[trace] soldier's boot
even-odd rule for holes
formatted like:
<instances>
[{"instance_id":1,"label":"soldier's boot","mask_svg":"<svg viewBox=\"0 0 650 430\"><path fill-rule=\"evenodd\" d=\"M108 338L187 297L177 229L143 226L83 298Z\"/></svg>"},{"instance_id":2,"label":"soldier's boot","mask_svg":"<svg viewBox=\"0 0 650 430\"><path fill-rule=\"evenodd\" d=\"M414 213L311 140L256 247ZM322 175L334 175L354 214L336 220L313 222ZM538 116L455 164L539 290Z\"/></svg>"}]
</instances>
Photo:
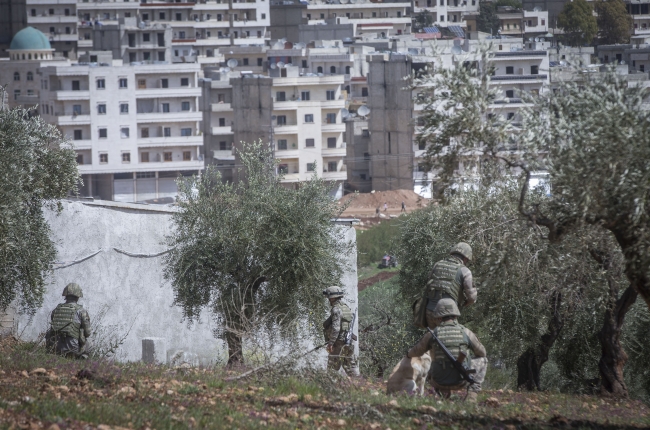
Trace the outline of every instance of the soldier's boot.
<instances>
[{"instance_id":1,"label":"soldier's boot","mask_svg":"<svg viewBox=\"0 0 650 430\"><path fill-rule=\"evenodd\" d=\"M478 393L473 391L469 391L465 400L469 403L477 403L477 401Z\"/></svg>"}]
</instances>

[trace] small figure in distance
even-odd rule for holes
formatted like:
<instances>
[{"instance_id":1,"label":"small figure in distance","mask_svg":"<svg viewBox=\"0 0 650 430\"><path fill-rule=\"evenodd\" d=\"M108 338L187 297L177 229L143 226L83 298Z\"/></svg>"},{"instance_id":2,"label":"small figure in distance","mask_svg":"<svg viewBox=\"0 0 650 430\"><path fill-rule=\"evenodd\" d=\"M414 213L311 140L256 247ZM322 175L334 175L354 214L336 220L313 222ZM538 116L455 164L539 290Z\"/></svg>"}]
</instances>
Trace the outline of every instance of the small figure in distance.
<instances>
[{"instance_id":1,"label":"small figure in distance","mask_svg":"<svg viewBox=\"0 0 650 430\"><path fill-rule=\"evenodd\" d=\"M429 379L432 385L446 398L450 397L451 391L468 389L468 393L466 398L468 402L475 403L487 370L487 361L485 348L473 332L457 322L460 312L455 301L449 298L443 298L438 301L433 314L437 320L436 327L433 332L439 340L449 351L454 358L462 363L464 368L472 372L474 383L470 385L461 375L444 352L441 346L434 340L432 335L428 331L406 354L407 358L423 357L428 351L431 358L431 368L429 374ZM475 358L470 359L469 355L471 351Z\"/></svg>"},{"instance_id":2,"label":"small figure in distance","mask_svg":"<svg viewBox=\"0 0 650 430\"><path fill-rule=\"evenodd\" d=\"M359 370L357 360L354 354L354 343L358 338L353 334L351 335L350 342L346 343L349 331L353 331L354 315L349 307L342 300L344 294L341 288L337 286L331 286L323 291L323 295L328 298L331 308L330 316L323 324L323 331L325 339L327 343L326 349L329 354L327 368L333 370L338 371L342 366L348 376L359 376Z\"/></svg>"},{"instance_id":3,"label":"small figure in distance","mask_svg":"<svg viewBox=\"0 0 650 430\"><path fill-rule=\"evenodd\" d=\"M78 299L83 297L83 292L79 285L75 283L70 283L64 288L62 296L65 296L65 303L60 304L51 312L51 326L46 335L46 341L47 349L55 354L64 356L68 358L73 358L86 359L87 355L84 351L86 343L86 339L91 336L90 327L90 319L87 311L78 303Z\"/></svg>"},{"instance_id":4,"label":"small figure in distance","mask_svg":"<svg viewBox=\"0 0 650 430\"><path fill-rule=\"evenodd\" d=\"M463 242L459 242L451 248L448 257L435 263L429 275L429 280L426 286L426 294L427 300L426 313L427 327L434 329L436 320L433 314L438 301L444 298L449 298L456 302L459 308L473 304L477 298L477 291L473 286L472 273L466 266L472 261L473 255L471 246Z\"/></svg>"},{"instance_id":5,"label":"small figure in distance","mask_svg":"<svg viewBox=\"0 0 650 430\"><path fill-rule=\"evenodd\" d=\"M377 207L376 209L375 216L378 218L380 214L380 207Z\"/></svg>"},{"instance_id":6,"label":"small figure in distance","mask_svg":"<svg viewBox=\"0 0 650 430\"><path fill-rule=\"evenodd\" d=\"M384 212L386 212L388 207L387 202L385 202L384 205Z\"/></svg>"},{"instance_id":7,"label":"small figure in distance","mask_svg":"<svg viewBox=\"0 0 650 430\"><path fill-rule=\"evenodd\" d=\"M405 203L406 202L402 201L401 206L401 212L406 212L406 208Z\"/></svg>"}]
</instances>

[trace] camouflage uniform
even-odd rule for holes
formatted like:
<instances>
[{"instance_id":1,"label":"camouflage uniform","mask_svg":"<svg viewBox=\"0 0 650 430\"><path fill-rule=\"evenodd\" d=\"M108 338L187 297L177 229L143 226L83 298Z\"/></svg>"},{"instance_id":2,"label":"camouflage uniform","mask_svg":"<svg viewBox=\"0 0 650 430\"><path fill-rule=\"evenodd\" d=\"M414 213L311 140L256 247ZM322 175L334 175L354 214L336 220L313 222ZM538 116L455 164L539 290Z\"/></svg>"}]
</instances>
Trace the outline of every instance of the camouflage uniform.
<instances>
[{"instance_id":1,"label":"camouflage uniform","mask_svg":"<svg viewBox=\"0 0 650 430\"><path fill-rule=\"evenodd\" d=\"M445 298L452 298L460 307L472 304L476 301L477 295L477 291L473 286L472 275L471 271L465 266L460 255L471 261L472 257L472 251L470 246L461 242L450 249L450 256L436 263L429 274L429 280L427 284L427 296L428 300L426 313L427 325L433 329L436 325L435 317L433 316L435 308L439 300Z\"/></svg>"},{"instance_id":2,"label":"camouflage uniform","mask_svg":"<svg viewBox=\"0 0 650 430\"><path fill-rule=\"evenodd\" d=\"M51 313L51 326L47 336L47 342L48 348L57 354L73 358L83 358L86 338L90 336L90 319L88 313L80 304L76 303L76 299L83 296L81 289L78 285L73 283L65 287L63 294L66 298L66 303L59 304Z\"/></svg>"},{"instance_id":3,"label":"camouflage uniform","mask_svg":"<svg viewBox=\"0 0 650 430\"><path fill-rule=\"evenodd\" d=\"M436 335L456 359L461 352L466 356L465 367L477 370L473 376L476 383L469 387L470 392L478 393L485 378L487 366L486 350L473 332L458 323L457 319L453 318L442 322L433 330ZM432 359L432 363L429 376L433 386L444 391L460 390L467 387L468 383L462 378L459 372L455 369L438 344L433 339L431 334L427 332L416 345L408 351L408 357L420 357L429 350ZM457 317L461 314L452 299L440 299L435 311L436 318L451 316ZM475 358L470 360L470 350Z\"/></svg>"},{"instance_id":4,"label":"camouflage uniform","mask_svg":"<svg viewBox=\"0 0 650 430\"><path fill-rule=\"evenodd\" d=\"M325 340L332 348L328 358L328 369L338 371L342 366L348 376L358 376L359 374L357 359L354 353L354 342L357 338L354 335L349 345L345 344L348 331L354 329L350 326L353 318L353 314L351 310L341 299L343 295L342 290L338 287L330 287L322 293L332 299L338 299L332 303L330 316L323 324Z\"/></svg>"}]
</instances>

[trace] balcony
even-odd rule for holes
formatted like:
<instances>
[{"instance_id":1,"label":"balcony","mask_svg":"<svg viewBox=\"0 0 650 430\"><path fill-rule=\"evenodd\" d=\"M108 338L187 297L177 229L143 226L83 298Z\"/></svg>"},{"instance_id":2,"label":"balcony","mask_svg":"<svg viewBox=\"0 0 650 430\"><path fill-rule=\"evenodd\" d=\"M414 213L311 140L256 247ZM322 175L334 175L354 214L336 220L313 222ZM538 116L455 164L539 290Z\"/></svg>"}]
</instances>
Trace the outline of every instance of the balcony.
<instances>
[{"instance_id":1,"label":"balcony","mask_svg":"<svg viewBox=\"0 0 650 430\"><path fill-rule=\"evenodd\" d=\"M234 160L235 158L234 154L232 149L228 150L212 150L213 156L214 159L223 160Z\"/></svg>"},{"instance_id":2,"label":"balcony","mask_svg":"<svg viewBox=\"0 0 650 430\"><path fill-rule=\"evenodd\" d=\"M298 134L298 126L296 120L292 121L288 121L284 123L276 123L273 128L275 134Z\"/></svg>"},{"instance_id":3,"label":"balcony","mask_svg":"<svg viewBox=\"0 0 650 430\"><path fill-rule=\"evenodd\" d=\"M230 126L216 126L210 128L211 135L231 135L233 134L232 127Z\"/></svg>"},{"instance_id":4,"label":"balcony","mask_svg":"<svg viewBox=\"0 0 650 430\"><path fill-rule=\"evenodd\" d=\"M532 74L523 74L517 75L513 74L511 75L501 75L491 76L490 79L492 81L500 81L498 82L506 81L509 83L517 83L516 81L530 82L531 81L545 81L548 79L548 75L544 74L530 75Z\"/></svg>"},{"instance_id":5,"label":"balcony","mask_svg":"<svg viewBox=\"0 0 650 430\"><path fill-rule=\"evenodd\" d=\"M214 112L229 112L233 110L231 105L230 103L226 103L220 102L222 103L212 103L211 106L211 111Z\"/></svg>"},{"instance_id":6,"label":"balcony","mask_svg":"<svg viewBox=\"0 0 650 430\"><path fill-rule=\"evenodd\" d=\"M286 182L296 182L300 181L300 174L298 173L292 173L288 174L285 174L283 177L281 182L285 183Z\"/></svg>"},{"instance_id":7,"label":"balcony","mask_svg":"<svg viewBox=\"0 0 650 430\"><path fill-rule=\"evenodd\" d=\"M342 123L323 121L323 123L321 127L321 131L324 132L345 132L345 124L341 122Z\"/></svg>"},{"instance_id":8,"label":"balcony","mask_svg":"<svg viewBox=\"0 0 650 430\"><path fill-rule=\"evenodd\" d=\"M142 148L153 147L167 147L198 146L203 145L203 136L170 136L167 137L138 138L138 147Z\"/></svg>"},{"instance_id":9,"label":"balcony","mask_svg":"<svg viewBox=\"0 0 650 430\"><path fill-rule=\"evenodd\" d=\"M334 148L330 148L324 147L321 151L322 157L342 157L346 156L346 148L343 144L343 146Z\"/></svg>"},{"instance_id":10,"label":"balcony","mask_svg":"<svg viewBox=\"0 0 650 430\"><path fill-rule=\"evenodd\" d=\"M197 111L179 111L177 112L161 112L137 113L136 118L138 123L172 122L191 121L200 121L202 116L201 112Z\"/></svg>"},{"instance_id":11,"label":"balcony","mask_svg":"<svg viewBox=\"0 0 650 430\"><path fill-rule=\"evenodd\" d=\"M85 112L81 114L73 114L69 113L63 114L56 113L53 115L57 118L54 121L55 124L60 126L73 125L86 125L91 123L91 119L88 112Z\"/></svg>"},{"instance_id":12,"label":"balcony","mask_svg":"<svg viewBox=\"0 0 650 430\"><path fill-rule=\"evenodd\" d=\"M72 143L75 150L83 150L92 149L92 140L90 139L81 139L77 140L72 140Z\"/></svg>"},{"instance_id":13,"label":"balcony","mask_svg":"<svg viewBox=\"0 0 650 430\"><path fill-rule=\"evenodd\" d=\"M323 179L330 180L347 180L347 172L344 170L341 171L329 172L323 172Z\"/></svg>"},{"instance_id":14,"label":"balcony","mask_svg":"<svg viewBox=\"0 0 650 430\"><path fill-rule=\"evenodd\" d=\"M158 88L136 89L135 93L136 97L141 99L148 98L171 97L201 97L201 88L197 87L177 87L175 88Z\"/></svg>"},{"instance_id":15,"label":"balcony","mask_svg":"<svg viewBox=\"0 0 650 430\"><path fill-rule=\"evenodd\" d=\"M44 24L67 23L76 23L78 18L74 15L67 15L69 16L61 15L51 15L43 14L36 16L29 16L27 21L31 24Z\"/></svg>"},{"instance_id":16,"label":"balcony","mask_svg":"<svg viewBox=\"0 0 650 430\"><path fill-rule=\"evenodd\" d=\"M299 154L300 150L296 148L280 149L276 148L275 151L275 158L280 160L287 159L295 159L299 158Z\"/></svg>"},{"instance_id":17,"label":"balcony","mask_svg":"<svg viewBox=\"0 0 650 430\"><path fill-rule=\"evenodd\" d=\"M89 99L90 95L88 90L78 91L60 90L58 91L53 91L54 95L53 99L58 101L75 100L82 100Z\"/></svg>"}]
</instances>

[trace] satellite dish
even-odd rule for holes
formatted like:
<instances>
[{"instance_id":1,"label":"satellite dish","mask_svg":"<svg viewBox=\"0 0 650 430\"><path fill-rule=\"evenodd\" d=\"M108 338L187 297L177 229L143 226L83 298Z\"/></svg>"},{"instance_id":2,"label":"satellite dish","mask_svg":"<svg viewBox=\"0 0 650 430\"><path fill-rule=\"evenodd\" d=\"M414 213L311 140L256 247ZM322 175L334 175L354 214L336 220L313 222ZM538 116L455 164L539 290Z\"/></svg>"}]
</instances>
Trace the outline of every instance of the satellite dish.
<instances>
[{"instance_id":1,"label":"satellite dish","mask_svg":"<svg viewBox=\"0 0 650 430\"><path fill-rule=\"evenodd\" d=\"M138 26L140 29L144 29L146 25L145 24L142 20L138 25Z\"/></svg>"},{"instance_id":2,"label":"satellite dish","mask_svg":"<svg viewBox=\"0 0 650 430\"><path fill-rule=\"evenodd\" d=\"M343 4L347 4L351 1L349 0L340 0L340 3Z\"/></svg>"},{"instance_id":3,"label":"satellite dish","mask_svg":"<svg viewBox=\"0 0 650 430\"><path fill-rule=\"evenodd\" d=\"M541 42L545 42L545 39L544 38L540 38L539 41Z\"/></svg>"},{"instance_id":4,"label":"satellite dish","mask_svg":"<svg viewBox=\"0 0 650 430\"><path fill-rule=\"evenodd\" d=\"M295 45L294 43L294 48L297 49L302 49L306 46L302 43L296 43Z\"/></svg>"},{"instance_id":5,"label":"satellite dish","mask_svg":"<svg viewBox=\"0 0 650 430\"><path fill-rule=\"evenodd\" d=\"M223 69L224 73L227 73L231 71L231 68L227 67L226 67Z\"/></svg>"},{"instance_id":6,"label":"satellite dish","mask_svg":"<svg viewBox=\"0 0 650 430\"><path fill-rule=\"evenodd\" d=\"M346 109L345 108L341 109L341 114L342 118L348 118L350 116L350 112Z\"/></svg>"},{"instance_id":7,"label":"satellite dish","mask_svg":"<svg viewBox=\"0 0 650 430\"><path fill-rule=\"evenodd\" d=\"M352 4L356 4L358 0L350 0L351 5Z\"/></svg>"},{"instance_id":8,"label":"satellite dish","mask_svg":"<svg viewBox=\"0 0 650 430\"><path fill-rule=\"evenodd\" d=\"M539 42L540 41L538 36L537 38L536 36L535 41L535 42Z\"/></svg>"},{"instance_id":9,"label":"satellite dish","mask_svg":"<svg viewBox=\"0 0 650 430\"><path fill-rule=\"evenodd\" d=\"M271 69L275 70L277 67L276 63L271 63L270 66Z\"/></svg>"},{"instance_id":10,"label":"satellite dish","mask_svg":"<svg viewBox=\"0 0 650 430\"><path fill-rule=\"evenodd\" d=\"M236 59L232 58L227 61L228 68L229 66L231 69L236 67L238 65L238 61Z\"/></svg>"},{"instance_id":11,"label":"satellite dish","mask_svg":"<svg viewBox=\"0 0 650 430\"><path fill-rule=\"evenodd\" d=\"M317 73L318 78L319 77L323 77L325 75L322 73Z\"/></svg>"},{"instance_id":12,"label":"satellite dish","mask_svg":"<svg viewBox=\"0 0 650 430\"><path fill-rule=\"evenodd\" d=\"M367 106L363 105L358 108L357 113L361 116L366 116L370 113L370 109Z\"/></svg>"},{"instance_id":13,"label":"satellite dish","mask_svg":"<svg viewBox=\"0 0 650 430\"><path fill-rule=\"evenodd\" d=\"M453 46L451 49L452 53L458 55L462 53L462 48L459 46Z\"/></svg>"},{"instance_id":14,"label":"satellite dish","mask_svg":"<svg viewBox=\"0 0 650 430\"><path fill-rule=\"evenodd\" d=\"M282 68L285 67L285 63L281 61L279 61L278 63L277 61L277 66L278 68Z\"/></svg>"}]
</instances>

